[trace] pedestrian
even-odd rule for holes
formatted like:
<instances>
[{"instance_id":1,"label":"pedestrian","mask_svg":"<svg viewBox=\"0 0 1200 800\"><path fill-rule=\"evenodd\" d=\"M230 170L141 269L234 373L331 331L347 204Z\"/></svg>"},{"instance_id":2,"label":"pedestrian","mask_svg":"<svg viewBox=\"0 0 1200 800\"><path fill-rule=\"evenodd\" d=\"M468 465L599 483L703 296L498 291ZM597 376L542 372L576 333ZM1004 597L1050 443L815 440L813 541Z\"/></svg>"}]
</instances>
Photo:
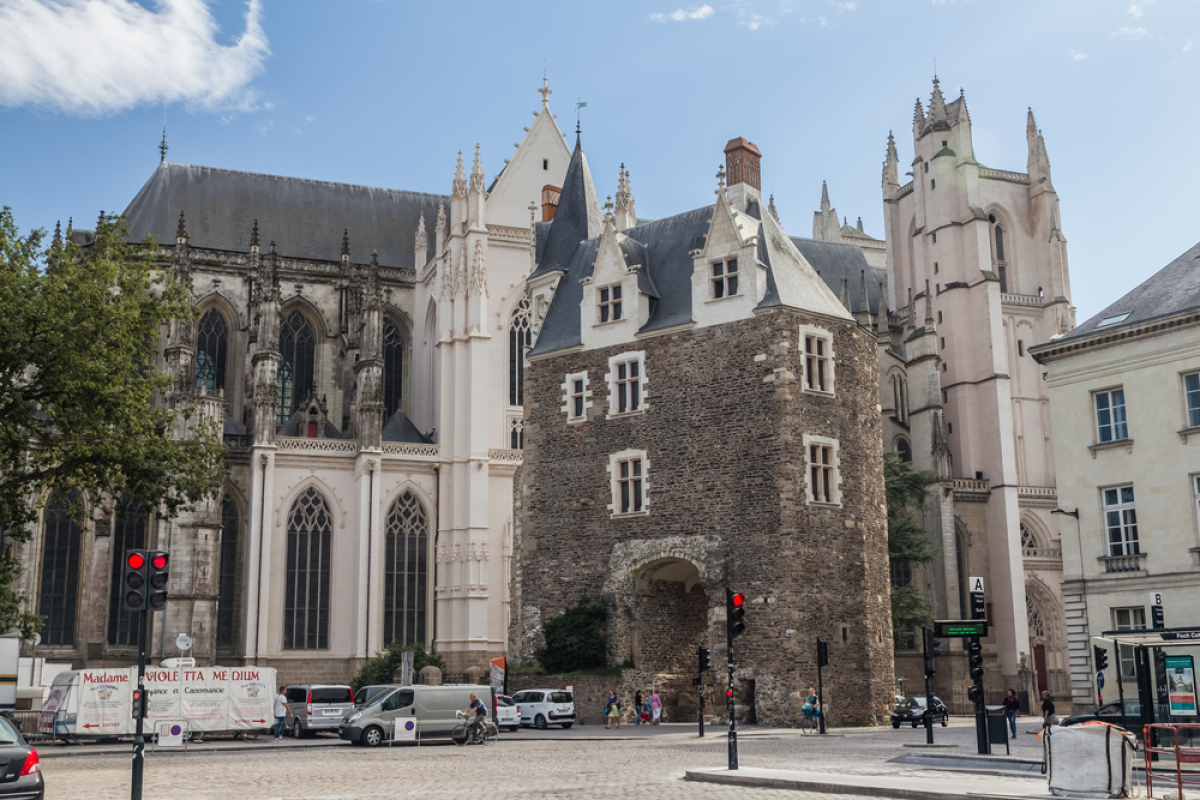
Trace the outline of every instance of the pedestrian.
<instances>
[{"instance_id":1,"label":"pedestrian","mask_svg":"<svg viewBox=\"0 0 1200 800\"><path fill-rule=\"evenodd\" d=\"M1043 691L1041 695L1043 701L1041 707L1043 718L1043 728L1054 725L1059 722L1055 712L1055 705L1049 691Z\"/></svg>"},{"instance_id":2,"label":"pedestrian","mask_svg":"<svg viewBox=\"0 0 1200 800\"><path fill-rule=\"evenodd\" d=\"M274 701L274 714L275 718L274 735L274 742L282 742L283 734L287 726L287 718L293 716L293 714L288 704L284 686L280 686Z\"/></svg>"},{"instance_id":3,"label":"pedestrian","mask_svg":"<svg viewBox=\"0 0 1200 800\"><path fill-rule=\"evenodd\" d=\"M635 697L634 701L635 705L635 725L641 725L641 718L643 707L643 697L641 691L639 690L635 692Z\"/></svg>"},{"instance_id":4,"label":"pedestrian","mask_svg":"<svg viewBox=\"0 0 1200 800\"><path fill-rule=\"evenodd\" d=\"M1020 707L1020 702L1016 695L1015 690L1009 689L1004 702L1004 708L1005 714L1008 719L1010 730L1010 738L1016 739L1016 722Z\"/></svg>"},{"instance_id":5,"label":"pedestrian","mask_svg":"<svg viewBox=\"0 0 1200 800\"><path fill-rule=\"evenodd\" d=\"M606 721L606 729L610 728L612 722L615 720L618 730L620 726L620 702L615 691L610 689L605 709Z\"/></svg>"},{"instance_id":6,"label":"pedestrian","mask_svg":"<svg viewBox=\"0 0 1200 800\"><path fill-rule=\"evenodd\" d=\"M662 703L661 698L655 690L650 697L650 704L652 719L652 724L656 725L660 724L660 720L662 708Z\"/></svg>"}]
</instances>

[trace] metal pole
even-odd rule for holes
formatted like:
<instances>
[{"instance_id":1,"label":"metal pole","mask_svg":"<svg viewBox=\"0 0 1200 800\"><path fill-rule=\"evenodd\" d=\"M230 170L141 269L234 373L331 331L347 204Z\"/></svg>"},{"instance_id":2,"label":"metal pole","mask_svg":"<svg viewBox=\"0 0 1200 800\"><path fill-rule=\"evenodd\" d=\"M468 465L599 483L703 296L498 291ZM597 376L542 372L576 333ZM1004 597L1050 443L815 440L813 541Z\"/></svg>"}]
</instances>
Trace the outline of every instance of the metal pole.
<instances>
[{"instance_id":1,"label":"metal pole","mask_svg":"<svg viewBox=\"0 0 1200 800\"><path fill-rule=\"evenodd\" d=\"M923 645L925 656L924 682L926 702L925 712L923 716L924 725L926 732L926 744L934 745L934 735L931 716L932 710L932 694L929 677L929 667L933 662L929 649L930 631L928 627L922 625Z\"/></svg>"},{"instance_id":2,"label":"metal pole","mask_svg":"<svg viewBox=\"0 0 1200 800\"><path fill-rule=\"evenodd\" d=\"M145 679L148 621L149 613L144 609L138 612L139 642L138 675L136 689L141 692L141 701L135 723L134 749L133 754L131 790L131 800L142 800L145 740L143 734L143 718L140 710L147 702L145 695Z\"/></svg>"},{"instance_id":3,"label":"metal pole","mask_svg":"<svg viewBox=\"0 0 1200 800\"><path fill-rule=\"evenodd\" d=\"M732 620L730 616L733 602L733 591L727 587L727 665L728 675L727 708L729 720L728 749L728 770L738 770L737 734L736 729L735 706L733 693L734 675L733 638Z\"/></svg>"},{"instance_id":4,"label":"metal pole","mask_svg":"<svg viewBox=\"0 0 1200 800\"><path fill-rule=\"evenodd\" d=\"M822 642L818 638L818 677L817 708L818 730L821 735L826 733L825 715L823 712L824 701L822 664L820 655Z\"/></svg>"},{"instance_id":5,"label":"metal pole","mask_svg":"<svg viewBox=\"0 0 1200 800\"><path fill-rule=\"evenodd\" d=\"M701 684L698 684L699 690L699 712L698 717L699 735L700 739L704 737L704 718L705 698L704 694L705 688L702 682Z\"/></svg>"},{"instance_id":6,"label":"metal pole","mask_svg":"<svg viewBox=\"0 0 1200 800\"><path fill-rule=\"evenodd\" d=\"M1118 679L1117 683L1118 689L1120 707L1121 727L1128 729L1128 725L1125 710L1125 701L1123 689L1123 677L1120 656L1120 649L1121 645L1117 644L1115 648L1115 652L1117 663L1116 673Z\"/></svg>"}]
</instances>

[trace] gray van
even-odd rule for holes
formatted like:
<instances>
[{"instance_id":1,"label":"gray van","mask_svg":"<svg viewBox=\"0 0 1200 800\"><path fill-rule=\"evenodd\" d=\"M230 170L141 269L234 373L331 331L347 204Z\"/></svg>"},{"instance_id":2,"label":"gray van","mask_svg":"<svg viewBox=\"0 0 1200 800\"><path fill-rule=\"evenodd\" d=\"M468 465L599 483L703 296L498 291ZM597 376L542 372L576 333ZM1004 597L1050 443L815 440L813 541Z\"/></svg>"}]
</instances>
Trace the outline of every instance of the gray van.
<instances>
[{"instance_id":1,"label":"gray van","mask_svg":"<svg viewBox=\"0 0 1200 800\"><path fill-rule=\"evenodd\" d=\"M447 736L458 723L456 712L466 710L470 703L470 694L474 692L489 711L490 718L492 710L492 692L490 686L470 685L455 685L433 686L417 685L396 688L374 700L371 704L350 714L338 728L339 737L358 744L374 747L391 738L395 719L405 717L417 717L419 721L419 734L423 739L435 736Z\"/></svg>"},{"instance_id":2,"label":"gray van","mask_svg":"<svg viewBox=\"0 0 1200 800\"><path fill-rule=\"evenodd\" d=\"M354 709L353 694L349 686L339 685L293 685L285 687L285 694L288 705L294 716L290 731L294 738L310 737L319 731L336 731L343 718Z\"/></svg>"}]
</instances>

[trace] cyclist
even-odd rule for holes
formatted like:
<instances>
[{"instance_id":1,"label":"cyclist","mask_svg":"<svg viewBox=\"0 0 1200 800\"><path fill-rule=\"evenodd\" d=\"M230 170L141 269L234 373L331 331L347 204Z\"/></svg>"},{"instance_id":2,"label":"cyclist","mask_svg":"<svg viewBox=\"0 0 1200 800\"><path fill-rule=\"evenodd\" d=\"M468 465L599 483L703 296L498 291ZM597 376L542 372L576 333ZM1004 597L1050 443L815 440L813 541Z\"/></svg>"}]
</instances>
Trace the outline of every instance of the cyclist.
<instances>
[{"instance_id":1,"label":"cyclist","mask_svg":"<svg viewBox=\"0 0 1200 800\"><path fill-rule=\"evenodd\" d=\"M814 688L810 687L802 709L803 716L811 718L815 727L819 727L818 719L820 715L820 702L818 697Z\"/></svg>"},{"instance_id":2,"label":"cyclist","mask_svg":"<svg viewBox=\"0 0 1200 800\"><path fill-rule=\"evenodd\" d=\"M471 693L469 706L465 713L469 719L468 726L468 734L477 737L482 735L485 721L487 716L487 710L485 705L480 701L475 693Z\"/></svg>"}]
</instances>

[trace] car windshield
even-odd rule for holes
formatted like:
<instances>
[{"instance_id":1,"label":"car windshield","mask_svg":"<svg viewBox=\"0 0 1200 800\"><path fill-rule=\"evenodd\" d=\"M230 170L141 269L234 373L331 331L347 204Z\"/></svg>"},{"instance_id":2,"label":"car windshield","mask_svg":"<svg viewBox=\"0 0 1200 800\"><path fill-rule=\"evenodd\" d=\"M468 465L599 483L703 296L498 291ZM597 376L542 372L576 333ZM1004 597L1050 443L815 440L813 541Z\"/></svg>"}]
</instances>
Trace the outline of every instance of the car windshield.
<instances>
[{"instance_id":1,"label":"car windshield","mask_svg":"<svg viewBox=\"0 0 1200 800\"><path fill-rule=\"evenodd\" d=\"M9 719L0 716L0 744L4 745L15 744L21 741L20 735L13 726Z\"/></svg>"},{"instance_id":2,"label":"car windshield","mask_svg":"<svg viewBox=\"0 0 1200 800\"><path fill-rule=\"evenodd\" d=\"M922 709L924 706L924 698L907 697L909 698L902 698L897 704L897 710L903 710Z\"/></svg>"},{"instance_id":3,"label":"car windshield","mask_svg":"<svg viewBox=\"0 0 1200 800\"><path fill-rule=\"evenodd\" d=\"M510 707L515 705L513 699L507 696L499 695L496 699L498 705L504 707Z\"/></svg>"}]
</instances>

